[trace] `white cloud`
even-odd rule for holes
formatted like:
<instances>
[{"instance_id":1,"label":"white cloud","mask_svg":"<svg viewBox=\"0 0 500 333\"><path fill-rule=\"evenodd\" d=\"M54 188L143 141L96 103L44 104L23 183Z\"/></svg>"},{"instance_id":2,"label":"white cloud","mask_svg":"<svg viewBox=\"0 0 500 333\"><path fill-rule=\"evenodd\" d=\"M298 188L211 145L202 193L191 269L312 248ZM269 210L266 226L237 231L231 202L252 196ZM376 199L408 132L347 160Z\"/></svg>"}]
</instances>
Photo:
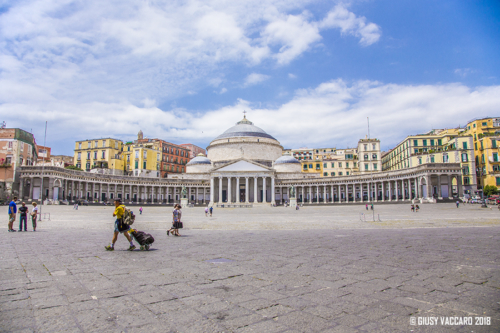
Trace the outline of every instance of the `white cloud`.
<instances>
[{"instance_id":1,"label":"white cloud","mask_svg":"<svg viewBox=\"0 0 500 333\"><path fill-rule=\"evenodd\" d=\"M219 94L223 94L227 92L228 90L224 87L220 90Z\"/></svg>"},{"instance_id":2,"label":"white cloud","mask_svg":"<svg viewBox=\"0 0 500 333\"><path fill-rule=\"evenodd\" d=\"M338 4L334 9L327 14L326 18L319 23L319 27L323 29L328 28L340 28L343 34L349 34L360 38L360 43L365 46L370 45L378 41L381 34L380 27L373 23L367 23L366 18L364 17L358 17L353 13L348 11L342 4Z\"/></svg>"},{"instance_id":3,"label":"white cloud","mask_svg":"<svg viewBox=\"0 0 500 333\"><path fill-rule=\"evenodd\" d=\"M436 128L464 126L470 118L492 115L498 112L500 105L500 86L480 87L471 88L460 84L426 85L406 85L388 84L372 81L359 81L349 85L342 80L334 80L320 84L314 88L298 90L288 102L274 107L262 107L249 101L239 99L233 104L210 110L201 110L197 113L174 107L166 111L154 106L139 107L128 102L114 103L97 102L85 103L50 101L42 104L12 103L0 105L0 113L10 126L18 126L25 129L39 128L35 135L38 139L43 137L43 129L38 125L46 119L49 123L48 143L52 146L62 147L55 152L72 154L74 140L97 137L110 136L125 139L133 139L138 130L142 129L147 137L157 137L179 143L188 141L204 146L240 119L242 110L248 111L247 118L276 138L286 147L315 146L353 147L366 133L366 117L370 117L371 135L380 139L383 148L392 147L408 135L420 133Z\"/></svg>"},{"instance_id":4,"label":"white cloud","mask_svg":"<svg viewBox=\"0 0 500 333\"><path fill-rule=\"evenodd\" d=\"M15 102L19 100L47 101L53 98L83 102L119 102L125 99L135 104L147 98L160 102L184 95L189 91L207 84L216 87L222 83L224 75L216 72L227 63L255 66L266 60L272 60L281 65L286 65L320 42L322 29L334 28L358 37L363 44L373 43L380 35L364 18L360 18L339 5L325 18L312 16L306 9L313 0L284 1L280 0L255 1L193 0L188 2L164 1L119 1L103 2L87 1L75 3L65 0L27 0L10 3L9 9L1 14L0 27L0 89L0 102Z\"/></svg>"},{"instance_id":5,"label":"white cloud","mask_svg":"<svg viewBox=\"0 0 500 333\"><path fill-rule=\"evenodd\" d=\"M293 74L294 73L289 73L288 76L290 79L294 79L297 78L297 75Z\"/></svg>"},{"instance_id":6,"label":"white cloud","mask_svg":"<svg viewBox=\"0 0 500 333\"><path fill-rule=\"evenodd\" d=\"M476 71L471 69L472 68L459 68L454 70L454 73L462 77L465 77L469 75L469 74L476 73Z\"/></svg>"},{"instance_id":7,"label":"white cloud","mask_svg":"<svg viewBox=\"0 0 500 333\"><path fill-rule=\"evenodd\" d=\"M262 74L256 73L252 73L248 75L245 80L244 85L246 87L260 83L269 79L270 77L270 76Z\"/></svg>"}]
</instances>

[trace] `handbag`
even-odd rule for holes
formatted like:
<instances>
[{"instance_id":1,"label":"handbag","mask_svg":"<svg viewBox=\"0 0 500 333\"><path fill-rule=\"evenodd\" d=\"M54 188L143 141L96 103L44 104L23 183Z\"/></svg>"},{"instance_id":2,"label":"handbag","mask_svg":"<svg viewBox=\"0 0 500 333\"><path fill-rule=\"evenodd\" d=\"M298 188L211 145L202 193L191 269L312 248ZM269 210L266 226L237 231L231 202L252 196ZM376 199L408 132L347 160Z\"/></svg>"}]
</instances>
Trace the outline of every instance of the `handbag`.
<instances>
[{"instance_id":1,"label":"handbag","mask_svg":"<svg viewBox=\"0 0 500 333\"><path fill-rule=\"evenodd\" d=\"M174 222L174 228L177 229L182 229L183 227L183 223L181 222Z\"/></svg>"}]
</instances>

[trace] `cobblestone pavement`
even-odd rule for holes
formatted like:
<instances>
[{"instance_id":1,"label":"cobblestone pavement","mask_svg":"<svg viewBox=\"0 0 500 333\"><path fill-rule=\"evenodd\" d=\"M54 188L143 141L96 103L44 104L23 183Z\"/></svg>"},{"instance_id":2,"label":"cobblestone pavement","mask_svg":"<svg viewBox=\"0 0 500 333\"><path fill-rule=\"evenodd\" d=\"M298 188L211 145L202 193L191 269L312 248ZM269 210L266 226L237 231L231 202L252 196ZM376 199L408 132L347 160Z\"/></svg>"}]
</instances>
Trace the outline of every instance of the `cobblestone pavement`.
<instances>
[{"instance_id":1,"label":"cobblestone pavement","mask_svg":"<svg viewBox=\"0 0 500 333\"><path fill-rule=\"evenodd\" d=\"M476 220L470 207L457 214L450 206L426 205L434 213L424 212L415 223L399 217L394 224L381 225L348 219L358 216L360 210L350 213L349 208L305 208L298 212L281 210L261 211L218 210L212 219L205 218L200 209L185 210L183 218L185 225L197 227L182 230L183 237L168 237L158 224L151 224L165 215L162 208L148 208L136 221L138 228L152 233L156 240L151 251L125 251L128 245L124 237L120 235L114 253L103 250L111 238L110 207L83 207L77 213L66 207L51 207L51 221L43 221L36 232L7 233L5 226L0 232L0 331L5 332L405 332L500 332L500 230L493 211L478 211L487 223ZM491 325L433 326L413 326L410 318L451 317L460 317L489 318ZM238 220L248 230L203 230L214 224L213 229L223 229L224 220L233 225ZM399 214L397 204L385 207L387 213ZM308 228L320 215L326 218L313 228ZM442 211L450 222L440 221L436 214ZM252 226L252 221L258 221L260 228ZM276 230L267 230L266 222ZM286 230L291 222L294 230ZM430 228L426 223L437 223Z\"/></svg>"}]
</instances>

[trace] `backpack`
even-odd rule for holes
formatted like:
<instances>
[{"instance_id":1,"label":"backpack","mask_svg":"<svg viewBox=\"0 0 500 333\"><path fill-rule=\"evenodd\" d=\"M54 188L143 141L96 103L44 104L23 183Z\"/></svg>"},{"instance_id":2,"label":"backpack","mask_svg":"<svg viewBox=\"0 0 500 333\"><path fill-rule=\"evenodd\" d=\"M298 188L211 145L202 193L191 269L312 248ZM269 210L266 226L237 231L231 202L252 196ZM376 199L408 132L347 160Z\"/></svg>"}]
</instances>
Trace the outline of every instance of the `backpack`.
<instances>
[{"instance_id":1,"label":"backpack","mask_svg":"<svg viewBox=\"0 0 500 333\"><path fill-rule=\"evenodd\" d=\"M133 224L135 220L135 216L132 211L124 206L123 205L124 213L124 214L122 218L123 224L128 225L130 225L129 226Z\"/></svg>"}]
</instances>

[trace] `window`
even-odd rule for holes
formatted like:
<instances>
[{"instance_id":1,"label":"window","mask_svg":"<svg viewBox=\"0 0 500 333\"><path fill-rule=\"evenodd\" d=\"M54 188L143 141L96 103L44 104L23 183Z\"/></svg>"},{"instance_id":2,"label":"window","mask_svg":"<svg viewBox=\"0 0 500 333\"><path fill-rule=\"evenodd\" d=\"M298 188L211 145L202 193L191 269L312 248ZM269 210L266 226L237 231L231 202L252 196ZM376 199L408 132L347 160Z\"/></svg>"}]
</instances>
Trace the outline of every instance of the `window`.
<instances>
[{"instance_id":1,"label":"window","mask_svg":"<svg viewBox=\"0 0 500 333\"><path fill-rule=\"evenodd\" d=\"M325 168L327 168L327 163L324 163L323 166Z\"/></svg>"},{"instance_id":2,"label":"window","mask_svg":"<svg viewBox=\"0 0 500 333\"><path fill-rule=\"evenodd\" d=\"M80 142L78 145L78 149L81 149L82 148L82 144ZM12 144L13 143L9 142L9 148L12 148Z\"/></svg>"},{"instance_id":3,"label":"window","mask_svg":"<svg viewBox=\"0 0 500 333\"><path fill-rule=\"evenodd\" d=\"M487 126L487 122L482 122L482 126Z\"/></svg>"},{"instance_id":4,"label":"window","mask_svg":"<svg viewBox=\"0 0 500 333\"><path fill-rule=\"evenodd\" d=\"M435 157L433 156L430 157L430 162L433 163L435 163Z\"/></svg>"},{"instance_id":5,"label":"window","mask_svg":"<svg viewBox=\"0 0 500 333\"><path fill-rule=\"evenodd\" d=\"M373 170L377 170L377 165L375 162L373 165Z\"/></svg>"},{"instance_id":6,"label":"window","mask_svg":"<svg viewBox=\"0 0 500 333\"><path fill-rule=\"evenodd\" d=\"M465 185L469 185L470 184L469 181L469 177L463 177L464 186Z\"/></svg>"},{"instance_id":7,"label":"window","mask_svg":"<svg viewBox=\"0 0 500 333\"><path fill-rule=\"evenodd\" d=\"M368 170L369 166L367 162L365 165L365 170Z\"/></svg>"},{"instance_id":8,"label":"window","mask_svg":"<svg viewBox=\"0 0 500 333\"><path fill-rule=\"evenodd\" d=\"M130 151L130 146L128 146L127 149L127 151Z\"/></svg>"},{"instance_id":9,"label":"window","mask_svg":"<svg viewBox=\"0 0 500 333\"><path fill-rule=\"evenodd\" d=\"M102 147L105 147L106 141L104 140L102 140Z\"/></svg>"},{"instance_id":10,"label":"window","mask_svg":"<svg viewBox=\"0 0 500 333\"><path fill-rule=\"evenodd\" d=\"M414 146L418 146L418 140L413 140L413 144Z\"/></svg>"},{"instance_id":11,"label":"window","mask_svg":"<svg viewBox=\"0 0 500 333\"><path fill-rule=\"evenodd\" d=\"M341 172L339 172L339 176L342 176L344 174Z\"/></svg>"},{"instance_id":12,"label":"window","mask_svg":"<svg viewBox=\"0 0 500 333\"><path fill-rule=\"evenodd\" d=\"M303 170L307 170L307 164L304 164L303 166Z\"/></svg>"},{"instance_id":13,"label":"window","mask_svg":"<svg viewBox=\"0 0 500 333\"><path fill-rule=\"evenodd\" d=\"M319 163L316 163L316 170L319 170L321 167Z\"/></svg>"},{"instance_id":14,"label":"window","mask_svg":"<svg viewBox=\"0 0 500 333\"><path fill-rule=\"evenodd\" d=\"M105 159L105 153L107 152L103 151L102 152L102 159Z\"/></svg>"},{"instance_id":15,"label":"window","mask_svg":"<svg viewBox=\"0 0 500 333\"><path fill-rule=\"evenodd\" d=\"M480 141L480 148L482 151L484 147L483 146L483 141Z\"/></svg>"},{"instance_id":16,"label":"window","mask_svg":"<svg viewBox=\"0 0 500 333\"><path fill-rule=\"evenodd\" d=\"M462 155L462 162L467 162L468 160L468 154L464 153Z\"/></svg>"},{"instance_id":17,"label":"window","mask_svg":"<svg viewBox=\"0 0 500 333\"><path fill-rule=\"evenodd\" d=\"M372 144L372 149L375 150L376 150L376 144Z\"/></svg>"},{"instance_id":18,"label":"window","mask_svg":"<svg viewBox=\"0 0 500 333\"><path fill-rule=\"evenodd\" d=\"M130 162L130 155L127 155L127 162Z\"/></svg>"},{"instance_id":19,"label":"window","mask_svg":"<svg viewBox=\"0 0 500 333\"><path fill-rule=\"evenodd\" d=\"M441 146L442 144L442 139L438 139L438 145Z\"/></svg>"},{"instance_id":20,"label":"window","mask_svg":"<svg viewBox=\"0 0 500 333\"><path fill-rule=\"evenodd\" d=\"M346 162L346 168L349 168L349 162Z\"/></svg>"},{"instance_id":21,"label":"window","mask_svg":"<svg viewBox=\"0 0 500 333\"><path fill-rule=\"evenodd\" d=\"M79 152L78 151L77 160L81 160L81 152Z\"/></svg>"},{"instance_id":22,"label":"window","mask_svg":"<svg viewBox=\"0 0 500 333\"><path fill-rule=\"evenodd\" d=\"M143 152L143 159L147 159L147 152L145 149Z\"/></svg>"},{"instance_id":23,"label":"window","mask_svg":"<svg viewBox=\"0 0 500 333\"><path fill-rule=\"evenodd\" d=\"M369 148L367 148L367 144L364 144L364 149L365 151Z\"/></svg>"},{"instance_id":24,"label":"window","mask_svg":"<svg viewBox=\"0 0 500 333\"><path fill-rule=\"evenodd\" d=\"M115 141L115 149L118 149L118 142Z\"/></svg>"},{"instance_id":25,"label":"window","mask_svg":"<svg viewBox=\"0 0 500 333\"><path fill-rule=\"evenodd\" d=\"M469 166L464 166L463 169L463 173L464 175L468 175L470 173Z\"/></svg>"},{"instance_id":26,"label":"window","mask_svg":"<svg viewBox=\"0 0 500 333\"><path fill-rule=\"evenodd\" d=\"M353 166L355 169L356 166L356 162L353 162Z\"/></svg>"},{"instance_id":27,"label":"window","mask_svg":"<svg viewBox=\"0 0 500 333\"><path fill-rule=\"evenodd\" d=\"M309 164L309 168L312 169L313 168L313 164Z\"/></svg>"},{"instance_id":28,"label":"window","mask_svg":"<svg viewBox=\"0 0 500 333\"><path fill-rule=\"evenodd\" d=\"M421 141L423 141L423 146L427 146L427 140L425 139Z\"/></svg>"},{"instance_id":29,"label":"window","mask_svg":"<svg viewBox=\"0 0 500 333\"><path fill-rule=\"evenodd\" d=\"M377 160L377 154L372 154L372 158L373 160Z\"/></svg>"},{"instance_id":30,"label":"window","mask_svg":"<svg viewBox=\"0 0 500 333\"><path fill-rule=\"evenodd\" d=\"M475 146L475 150L479 149L477 147L477 143L475 143L474 146Z\"/></svg>"},{"instance_id":31,"label":"window","mask_svg":"<svg viewBox=\"0 0 500 333\"><path fill-rule=\"evenodd\" d=\"M335 172L331 172L331 176L335 176Z\"/></svg>"},{"instance_id":32,"label":"window","mask_svg":"<svg viewBox=\"0 0 500 333\"><path fill-rule=\"evenodd\" d=\"M335 163L333 161L331 164L332 169L333 168L335 167Z\"/></svg>"},{"instance_id":33,"label":"window","mask_svg":"<svg viewBox=\"0 0 500 333\"><path fill-rule=\"evenodd\" d=\"M135 150L135 158L138 159L139 157L139 150Z\"/></svg>"},{"instance_id":34,"label":"window","mask_svg":"<svg viewBox=\"0 0 500 333\"><path fill-rule=\"evenodd\" d=\"M474 141L478 140L477 139L477 137L475 133L474 135Z\"/></svg>"},{"instance_id":35,"label":"window","mask_svg":"<svg viewBox=\"0 0 500 333\"><path fill-rule=\"evenodd\" d=\"M135 161L135 169L138 169L138 161Z\"/></svg>"},{"instance_id":36,"label":"window","mask_svg":"<svg viewBox=\"0 0 500 333\"><path fill-rule=\"evenodd\" d=\"M347 170L346 175L349 175L349 172Z\"/></svg>"},{"instance_id":37,"label":"window","mask_svg":"<svg viewBox=\"0 0 500 333\"><path fill-rule=\"evenodd\" d=\"M364 160L368 160L368 154L365 154L364 156Z\"/></svg>"},{"instance_id":38,"label":"window","mask_svg":"<svg viewBox=\"0 0 500 333\"><path fill-rule=\"evenodd\" d=\"M434 146L434 139L431 139L430 141L430 145L433 146Z\"/></svg>"},{"instance_id":39,"label":"window","mask_svg":"<svg viewBox=\"0 0 500 333\"><path fill-rule=\"evenodd\" d=\"M500 177L496 177L496 186L500 186Z\"/></svg>"},{"instance_id":40,"label":"window","mask_svg":"<svg viewBox=\"0 0 500 333\"><path fill-rule=\"evenodd\" d=\"M449 162L449 158L447 154L446 154L444 155L443 156L443 163L448 163Z\"/></svg>"},{"instance_id":41,"label":"window","mask_svg":"<svg viewBox=\"0 0 500 333\"><path fill-rule=\"evenodd\" d=\"M481 161L484 165L485 161L484 154L482 154L481 159Z\"/></svg>"},{"instance_id":42,"label":"window","mask_svg":"<svg viewBox=\"0 0 500 333\"><path fill-rule=\"evenodd\" d=\"M498 162L499 161L498 158L498 153L493 153L493 162Z\"/></svg>"},{"instance_id":43,"label":"window","mask_svg":"<svg viewBox=\"0 0 500 333\"><path fill-rule=\"evenodd\" d=\"M467 142L462 142L462 145L463 149L467 149Z\"/></svg>"},{"instance_id":44,"label":"window","mask_svg":"<svg viewBox=\"0 0 500 333\"><path fill-rule=\"evenodd\" d=\"M157 157L157 161L160 161L160 155L158 152Z\"/></svg>"},{"instance_id":45,"label":"window","mask_svg":"<svg viewBox=\"0 0 500 333\"><path fill-rule=\"evenodd\" d=\"M323 176L328 176L328 174L329 173L325 172L324 171Z\"/></svg>"},{"instance_id":46,"label":"window","mask_svg":"<svg viewBox=\"0 0 500 333\"><path fill-rule=\"evenodd\" d=\"M495 139L491 139L492 147L493 148L497 148L497 144Z\"/></svg>"},{"instance_id":47,"label":"window","mask_svg":"<svg viewBox=\"0 0 500 333\"><path fill-rule=\"evenodd\" d=\"M181 155L183 158L184 155L184 151L181 151Z\"/></svg>"},{"instance_id":48,"label":"window","mask_svg":"<svg viewBox=\"0 0 500 333\"><path fill-rule=\"evenodd\" d=\"M420 165L421 163L422 165L422 159L420 158L418 160Z\"/></svg>"},{"instance_id":49,"label":"window","mask_svg":"<svg viewBox=\"0 0 500 333\"><path fill-rule=\"evenodd\" d=\"M87 159L90 159L91 153L89 152L87 152Z\"/></svg>"},{"instance_id":50,"label":"window","mask_svg":"<svg viewBox=\"0 0 500 333\"><path fill-rule=\"evenodd\" d=\"M414 149L414 153L417 154L418 153L418 149Z\"/></svg>"},{"instance_id":51,"label":"window","mask_svg":"<svg viewBox=\"0 0 500 333\"><path fill-rule=\"evenodd\" d=\"M473 127L474 128L476 128L476 124L474 122Z\"/></svg>"},{"instance_id":52,"label":"window","mask_svg":"<svg viewBox=\"0 0 500 333\"><path fill-rule=\"evenodd\" d=\"M146 162L143 162L143 169L146 169Z\"/></svg>"},{"instance_id":53,"label":"window","mask_svg":"<svg viewBox=\"0 0 500 333\"><path fill-rule=\"evenodd\" d=\"M342 166L342 162L339 162L338 165L340 169Z\"/></svg>"}]
</instances>

